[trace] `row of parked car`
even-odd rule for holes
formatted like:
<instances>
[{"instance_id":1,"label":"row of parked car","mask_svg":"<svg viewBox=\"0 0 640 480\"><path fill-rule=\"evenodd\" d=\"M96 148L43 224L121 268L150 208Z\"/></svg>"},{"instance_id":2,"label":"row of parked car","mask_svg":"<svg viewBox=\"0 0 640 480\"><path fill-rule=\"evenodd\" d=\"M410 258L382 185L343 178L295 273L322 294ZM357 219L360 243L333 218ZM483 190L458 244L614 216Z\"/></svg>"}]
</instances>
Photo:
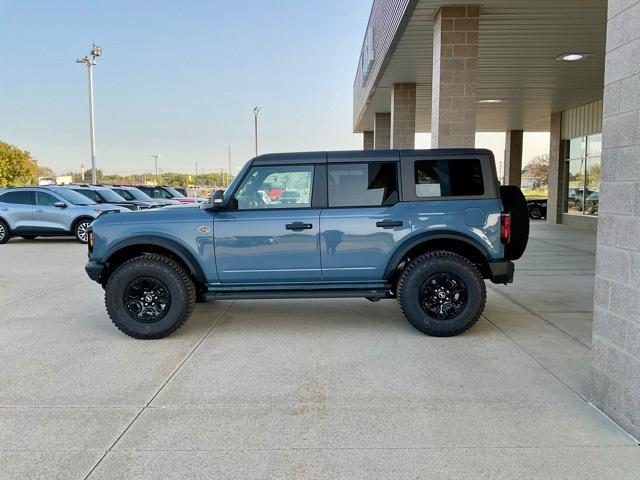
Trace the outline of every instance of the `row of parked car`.
<instances>
[{"instance_id":1,"label":"row of parked car","mask_svg":"<svg viewBox=\"0 0 640 480\"><path fill-rule=\"evenodd\" d=\"M19 187L0 189L0 244L6 243L13 235L28 239L32 239L41 236L57 236L74 235L81 243L88 242L88 228L92 221L100 214L143 210L196 203L196 199L187 196L172 187L142 185L138 186L110 185L69 184L60 186L56 185L25 187Z\"/></svg>"}]
</instances>

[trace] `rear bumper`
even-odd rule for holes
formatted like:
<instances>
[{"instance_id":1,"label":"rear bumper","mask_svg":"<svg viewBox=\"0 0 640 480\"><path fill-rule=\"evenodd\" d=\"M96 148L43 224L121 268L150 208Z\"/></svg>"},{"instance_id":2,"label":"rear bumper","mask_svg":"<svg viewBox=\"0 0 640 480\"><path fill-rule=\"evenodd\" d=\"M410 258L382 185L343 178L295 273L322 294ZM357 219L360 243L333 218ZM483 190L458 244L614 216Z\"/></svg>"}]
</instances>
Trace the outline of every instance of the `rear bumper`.
<instances>
[{"instance_id":1,"label":"rear bumper","mask_svg":"<svg viewBox=\"0 0 640 480\"><path fill-rule=\"evenodd\" d=\"M85 270L89 278L101 284L101 276L104 269L104 265L98 262L90 260L85 266Z\"/></svg>"},{"instance_id":2,"label":"rear bumper","mask_svg":"<svg viewBox=\"0 0 640 480\"><path fill-rule=\"evenodd\" d=\"M494 283L499 284L503 284L512 283L514 274L515 267L513 262L506 260L500 260L498 261L491 261L488 263L490 271L490 280Z\"/></svg>"}]
</instances>

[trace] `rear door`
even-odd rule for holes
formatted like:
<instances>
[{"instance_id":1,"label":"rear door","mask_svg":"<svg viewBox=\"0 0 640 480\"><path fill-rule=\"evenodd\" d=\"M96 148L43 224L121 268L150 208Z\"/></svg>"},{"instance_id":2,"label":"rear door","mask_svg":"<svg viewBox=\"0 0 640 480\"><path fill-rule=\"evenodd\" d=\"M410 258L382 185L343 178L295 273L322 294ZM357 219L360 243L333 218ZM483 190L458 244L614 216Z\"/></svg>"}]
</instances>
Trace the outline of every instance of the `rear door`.
<instances>
[{"instance_id":1,"label":"rear door","mask_svg":"<svg viewBox=\"0 0 640 480\"><path fill-rule=\"evenodd\" d=\"M34 226L34 192L30 190L21 190L8 191L0 195L0 216L6 219L9 224L9 228L16 233L30 231Z\"/></svg>"},{"instance_id":2,"label":"rear door","mask_svg":"<svg viewBox=\"0 0 640 480\"><path fill-rule=\"evenodd\" d=\"M322 211L320 220L321 228L321 253L323 281L382 281L388 263L398 244L411 234L409 205L400 202L399 168L397 152L390 152L379 158L371 158L364 161L341 162L342 158L330 156L327 166L328 192L328 207Z\"/></svg>"},{"instance_id":3,"label":"rear door","mask_svg":"<svg viewBox=\"0 0 640 480\"><path fill-rule=\"evenodd\" d=\"M319 243L319 221L320 209L314 205L314 190L319 167L312 164L288 165L254 165L246 174L226 209L216 214L214 222L215 252L218 275L223 284L296 284L318 282L321 278ZM274 182L283 182L288 190L297 192L296 203L286 203L266 193Z\"/></svg>"}]
</instances>

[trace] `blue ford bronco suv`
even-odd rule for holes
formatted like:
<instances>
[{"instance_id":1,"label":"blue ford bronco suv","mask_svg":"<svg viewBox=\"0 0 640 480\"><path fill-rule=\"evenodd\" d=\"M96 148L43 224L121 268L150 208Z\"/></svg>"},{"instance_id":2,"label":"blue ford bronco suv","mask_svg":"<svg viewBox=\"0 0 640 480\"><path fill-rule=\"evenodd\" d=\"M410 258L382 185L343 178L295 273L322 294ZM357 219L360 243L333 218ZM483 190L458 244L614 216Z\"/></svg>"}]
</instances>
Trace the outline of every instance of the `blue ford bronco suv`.
<instances>
[{"instance_id":1,"label":"blue ford bronco suv","mask_svg":"<svg viewBox=\"0 0 640 480\"><path fill-rule=\"evenodd\" d=\"M144 339L161 338L177 330L188 319L196 302L221 299L263 299L325 297L362 297L374 301L396 297L407 320L420 331L433 336L454 336L472 327L483 311L486 299L485 278L497 283L512 283L515 260L523 254L528 240L529 226L527 204L518 186L499 186L492 152L480 149L437 149L433 150L382 150L259 155L246 163L227 190L214 192L208 202L198 206L160 209L100 216L90 228L88 275L104 287L107 312L117 327L130 336Z\"/></svg>"}]
</instances>

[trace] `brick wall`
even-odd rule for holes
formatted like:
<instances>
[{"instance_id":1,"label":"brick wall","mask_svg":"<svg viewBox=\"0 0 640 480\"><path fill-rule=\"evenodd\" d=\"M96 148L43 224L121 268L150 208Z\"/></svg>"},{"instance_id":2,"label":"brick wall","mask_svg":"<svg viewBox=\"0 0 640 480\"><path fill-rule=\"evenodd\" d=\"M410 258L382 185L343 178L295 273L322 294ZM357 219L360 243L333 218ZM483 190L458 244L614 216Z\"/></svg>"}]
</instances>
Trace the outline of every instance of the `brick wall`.
<instances>
[{"instance_id":1,"label":"brick wall","mask_svg":"<svg viewBox=\"0 0 640 480\"><path fill-rule=\"evenodd\" d=\"M391 99L391 149L411 149L415 148L415 131L416 109L416 83L397 83L392 86Z\"/></svg>"},{"instance_id":2,"label":"brick wall","mask_svg":"<svg viewBox=\"0 0 640 480\"><path fill-rule=\"evenodd\" d=\"M442 7L437 13L434 24L432 100L432 147L475 147L476 114L477 103L476 94L478 54L479 16L479 6L458 6L454 7Z\"/></svg>"},{"instance_id":3,"label":"brick wall","mask_svg":"<svg viewBox=\"0 0 640 480\"><path fill-rule=\"evenodd\" d=\"M593 338L592 401L624 428L635 436L640 438L640 0L609 0L605 72L602 168L598 229Z\"/></svg>"}]
</instances>

